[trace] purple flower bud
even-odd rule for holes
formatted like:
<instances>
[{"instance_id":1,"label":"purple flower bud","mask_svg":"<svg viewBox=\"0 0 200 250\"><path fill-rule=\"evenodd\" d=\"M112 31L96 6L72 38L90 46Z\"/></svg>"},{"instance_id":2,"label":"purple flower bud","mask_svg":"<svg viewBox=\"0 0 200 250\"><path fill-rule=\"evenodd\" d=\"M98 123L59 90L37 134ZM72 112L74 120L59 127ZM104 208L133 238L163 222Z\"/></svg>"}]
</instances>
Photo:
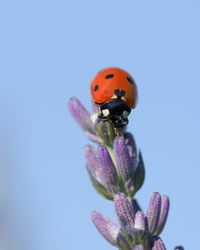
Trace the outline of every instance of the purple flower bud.
<instances>
[{"instance_id":1,"label":"purple flower bud","mask_svg":"<svg viewBox=\"0 0 200 250\"><path fill-rule=\"evenodd\" d=\"M111 200L113 200L113 196L112 195L106 187L105 188L103 184L104 182L104 175L102 175L101 169L99 165L98 154L97 156L97 151L94 147L90 146L86 146L85 149L85 156L87 164L86 165L91 182L96 191L100 194L105 198Z\"/></svg>"},{"instance_id":2,"label":"purple flower bud","mask_svg":"<svg viewBox=\"0 0 200 250\"><path fill-rule=\"evenodd\" d=\"M133 227L134 225L134 218L135 216L134 211L132 205L127 198L124 193L118 193L115 197L115 208L119 221L119 222L122 226L125 225L129 225Z\"/></svg>"},{"instance_id":3,"label":"purple flower bud","mask_svg":"<svg viewBox=\"0 0 200 250\"><path fill-rule=\"evenodd\" d=\"M164 244L160 238L159 238L155 240L153 246L152 250L166 250L166 248Z\"/></svg>"},{"instance_id":4,"label":"purple flower bud","mask_svg":"<svg viewBox=\"0 0 200 250\"><path fill-rule=\"evenodd\" d=\"M149 232L153 235L156 233L157 228L160 216L161 204L161 195L158 193L156 192L152 194L149 206L147 213L147 219Z\"/></svg>"},{"instance_id":5,"label":"purple flower bud","mask_svg":"<svg viewBox=\"0 0 200 250\"><path fill-rule=\"evenodd\" d=\"M160 235L165 225L167 218L169 210L169 198L166 196L162 196L161 199L161 207L160 216L156 232L157 235Z\"/></svg>"},{"instance_id":6,"label":"purple flower bud","mask_svg":"<svg viewBox=\"0 0 200 250\"><path fill-rule=\"evenodd\" d=\"M132 177L134 170L134 166L130 157L128 151L124 138L121 136L119 137L117 137L114 142L115 155L116 155L117 166L119 173L125 180L125 181L129 181L127 180Z\"/></svg>"},{"instance_id":7,"label":"purple flower bud","mask_svg":"<svg viewBox=\"0 0 200 250\"><path fill-rule=\"evenodd\" d=\"M101 213L95 211L91 213L91 217L94 224L97 229L102 236L111 244L115 246L116 246L116 239L119 231L119 227L114 223L108 219L107 219L101 215Z\"/></svg>"},{"instance_id":8,"label":"purple flower bud","mask_svg":"<svg viewBox=\"0 0 200 250\"><path fill-rule=\"evenodd\" d=\"M135 216L135 223L134 228L142 230L145 230L146 228L146 218L143 212L142 211L138 211Z\"/></svg>"},{"instance_id":9,"label":"purple flower bud","mask_svg":"<svg viewBox=\"0 0 200 250\"><path fill-rule=\"evenodd\" d=\"M90 118L90 114L89 113L76 97L72 97L69 102L68 106L71 113L74 118L83 130L88 131L95 134L93 124Z\"/></svg>"},{"instance_id":10,"label":"purple flower bud","mask_svg":"<svg viewBox=\"0 0 200 250\"><path fill-rule=\"evenodd\" d=\"M105 184L115 184L117 182L118 178L117 172L113 162L107 149L106 146L100 146L98 149L98 154L99 164L101 169L105 176Z\"/></svg>"}]
</instances>

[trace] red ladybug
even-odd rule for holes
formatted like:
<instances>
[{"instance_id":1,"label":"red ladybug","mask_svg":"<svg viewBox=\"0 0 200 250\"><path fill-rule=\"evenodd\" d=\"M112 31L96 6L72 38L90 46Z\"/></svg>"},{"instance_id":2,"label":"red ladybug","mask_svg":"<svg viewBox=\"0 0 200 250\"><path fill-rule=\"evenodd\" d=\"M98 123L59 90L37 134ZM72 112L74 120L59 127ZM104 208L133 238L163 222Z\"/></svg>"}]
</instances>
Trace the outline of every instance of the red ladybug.
<instances>
[{"instance_id":1,"label":"red ladybug","mask_svg":"<svg viewBox=\"0 0 200 250\"><path fill-rule=\"evenodd\" d=\"M137 101L137 87L135 82L133 78L130 74L123 70L119 68L115 67L110 67L99 71L94 78L91 83L91 94L94 102L100 105L101 112L99 115L100 119L105 120L109 120L117 127L123 127L128 124L128 118L127 118L130 113L132 108L135 108Z\"/></svg>"}]
</instances>

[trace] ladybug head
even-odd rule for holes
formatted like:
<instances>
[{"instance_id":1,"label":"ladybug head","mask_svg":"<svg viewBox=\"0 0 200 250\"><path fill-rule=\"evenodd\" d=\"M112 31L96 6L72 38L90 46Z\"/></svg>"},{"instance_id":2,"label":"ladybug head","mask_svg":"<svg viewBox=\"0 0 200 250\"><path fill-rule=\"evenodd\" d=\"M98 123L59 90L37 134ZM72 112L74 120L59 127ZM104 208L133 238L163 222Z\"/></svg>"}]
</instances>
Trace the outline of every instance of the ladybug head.
<instances>
[{"instance_id":1,"label":"ladybug head","mask_svg":"<svg viewBox=\"0 0 200 250\"><path fill-rule=\"evenodd\" d=\"M137 100L137 88L134 80L130 74L123 70L119 68L114 67L110 67L102 70L99 72L97 74L92 81L91 86L91 92L94 103L103 104L110 101L114 99L120 99L124 101L129 107L129 108L133 108L136 106Z\"/></svg>"}]
</instances>

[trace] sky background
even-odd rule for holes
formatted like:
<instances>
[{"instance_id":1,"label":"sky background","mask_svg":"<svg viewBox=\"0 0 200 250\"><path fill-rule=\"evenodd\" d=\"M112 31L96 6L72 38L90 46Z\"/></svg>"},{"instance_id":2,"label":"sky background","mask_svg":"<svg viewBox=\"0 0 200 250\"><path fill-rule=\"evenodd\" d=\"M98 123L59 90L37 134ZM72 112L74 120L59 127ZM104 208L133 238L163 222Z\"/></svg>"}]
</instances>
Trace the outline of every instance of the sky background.
<instances>
[{"instance_id":1,"label":"sky background","mask_svg":"<svg viewBox=\"0 0 200 250\"><path fill-rule=\"evenodd\" d=\"M92 77L102 68L109 66L122 67L134 76L139 90L139 102L137 108L132 112L128 128L134 135L138 146L142 151L146 168L146 179L143 187L136 195L142 207L146 212L151 193L155 191L169 195L171 203L170 214L162 237L168 249L172 249L176 245L183 244L187 250L197 249L199 243L200 177L200 72L199 68L200 60L200 2L192 0L144 1L128 0L124 1L108 0L95 1L91 0L78 1L56 0L12 1L0 1L0 163L0 245L9 250L70 250L85 249L105 250L114 249L97 232L90 220L90 211L97 210L115 220L113 204L102 198L93 190L86 172L83 151L83 146L89 143L67 110L67 102L71 96L77 96L86 107L90 110L90 96L89 87Z\"/></svg>"}]
</instances>

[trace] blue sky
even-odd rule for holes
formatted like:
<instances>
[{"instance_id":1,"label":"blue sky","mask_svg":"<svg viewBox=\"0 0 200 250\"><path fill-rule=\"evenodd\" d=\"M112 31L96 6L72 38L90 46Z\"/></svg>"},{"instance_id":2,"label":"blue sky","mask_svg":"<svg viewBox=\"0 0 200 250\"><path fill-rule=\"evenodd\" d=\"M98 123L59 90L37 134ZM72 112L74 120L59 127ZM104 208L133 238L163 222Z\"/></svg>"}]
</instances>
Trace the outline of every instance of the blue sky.
<instances>
[{"instance_id":1,"label":"blue sky","mask_svg":"<svg viewBox=\"0 0 200 250\"><path fill-rule=\"evenodd\" d=\"M168 249L173 249L174 245L183 244L188 249L196 249L198 242L200 220L199 216L200 202L198 194L200 186L199 178L200 174L199 141L200 113L199 86L200 36L199 28L200 22L200 4L198 0L184 1L134 0L120 1L108 0L94 1L90 0L80 1L54 0L16 1L9 0L0 2L0 105L2 149L6 152L0 174L2 189L0 203L1 230L6 231L7 236L0 236L11 249L57 250L88 249L100 250L113 248L99 235L90 221L89 212L95 209L116 220L112 203L101 198L91 187L85 168L83 146L88 143L82 132L70 116L67 109L67 103L70 97L75 95L90 109L90 98L89 85L92 78L99 69L109 66L119 66L130 72L137 82L139 93L139 104L130 117L129 131L134 134L138 147L142 150L146 167L146 182L137 195L139 202L146 210L151 193L155 191L169 195L171 202L170 214L162 236Z\"/></svg>"}]
</instances>

